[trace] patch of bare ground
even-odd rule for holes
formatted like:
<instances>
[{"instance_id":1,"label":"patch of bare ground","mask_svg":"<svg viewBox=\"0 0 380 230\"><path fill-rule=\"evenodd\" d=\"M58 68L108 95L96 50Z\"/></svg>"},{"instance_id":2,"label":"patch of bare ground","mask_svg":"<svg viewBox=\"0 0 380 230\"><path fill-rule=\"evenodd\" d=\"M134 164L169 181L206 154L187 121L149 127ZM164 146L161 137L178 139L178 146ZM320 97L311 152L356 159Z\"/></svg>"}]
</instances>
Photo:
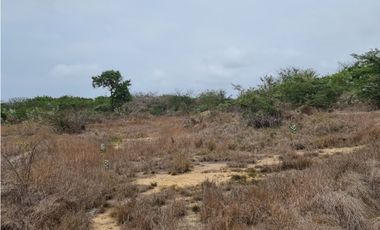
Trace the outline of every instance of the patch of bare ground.
<instances>
[{"instance_id":1,"label":"patch of bare ground","mask_svg":"<svg viewBox=\"0 0 380 230\"><path fill-rule=\"evenodd\" d=\"M312 151L308 153L304 151L297 151L297 154L300 155L305 155L309 154L316 155L322 157L330 156L338 154L346 154L351 153L364 147L364 145L359 145L361 146L345 147L331 148L319 149Z\"/></svg>"},{"instance_id":2,"label":"patch of bare ground","mask_svg":"<svg viewBox=\"0 0 380 230\"><path fill-rule=\"evenodd\" d=\"M113 211L113 209L109 208L105 210L105 212L97 214L92 219L92 224L91 228L95 230L119 230L120 228L120 226L117 221L112 215Z\"/></svg>"},{"instance_id":3,"label":"patch of bare ground","mask_svg":"<svg viewBox=\"0 0 380 230\"><path fill-rule=\"evenodd\" d=\"M247 171L244 170L236 171L229 167L227 163L218 163L202 162L189 172L177 175L165 174L155 174L151 176L138 178L135 182L137 184L150 186L154 185L154 189L148 190L146 194L157 192L162 188L173 187L180 187L178 188L197 186L206 181L211 181L218 184L228 181L233 175L246 175ZM284 163L279 154L268 157L264 157L253 164L248 164L248 169L262 168L279 165ZM331 156L337 154L347 154L364 147L362 146L357 146L355 147L332 148L316 150L318 156ZM296 156L304 156L306 153L302 151L298 151ZM299 161L299 158L295 158Z\"/></svg>"},{"instance_id":4,"label":"patch of bare ground","mask_svg":"<svg viewBox=\"0 0 380 230\"><path fill-rule=\"evenodd\" d=\"M203 164L194 167L194 169L189 172L182 174L178 175L162 174L157 174L149 177L143 178L138 178L135 182L136 184L147 185L156 185L154 189L147 192L149 193L156 192L163 188L172 187L172 186L181 188L184 187L188 187L200 185L202 183L207 180L214 181L215 183L219 183L227 181L233 173L230 171L225 163L201 163Z\"/></svg>"}]
</instances>

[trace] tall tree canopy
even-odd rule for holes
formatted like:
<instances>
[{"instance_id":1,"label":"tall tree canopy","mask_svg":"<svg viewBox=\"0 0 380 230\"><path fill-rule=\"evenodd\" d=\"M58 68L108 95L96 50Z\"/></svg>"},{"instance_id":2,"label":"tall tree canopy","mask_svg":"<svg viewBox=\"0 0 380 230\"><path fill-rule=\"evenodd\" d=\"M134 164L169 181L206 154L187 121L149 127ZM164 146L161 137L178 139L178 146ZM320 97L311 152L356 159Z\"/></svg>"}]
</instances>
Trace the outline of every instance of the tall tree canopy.
<instances>
[{"instance_id":1,"label":"tall tree canopy","mask_svg":"<svg viewBox=\"0 0 380 230\"><path fill-rule=\"evenodd\" d=\"M110 91L111 106L113 110L114 109L117 108L121 106L126 102L131 101L132 97L129 91L129 86L131 85L130 80L123 81L123 79L119 71L109 70L104 72L100 75L92 77L92 86L95 88L101 87L106 88Z\"/></svg>"}]
</instances>

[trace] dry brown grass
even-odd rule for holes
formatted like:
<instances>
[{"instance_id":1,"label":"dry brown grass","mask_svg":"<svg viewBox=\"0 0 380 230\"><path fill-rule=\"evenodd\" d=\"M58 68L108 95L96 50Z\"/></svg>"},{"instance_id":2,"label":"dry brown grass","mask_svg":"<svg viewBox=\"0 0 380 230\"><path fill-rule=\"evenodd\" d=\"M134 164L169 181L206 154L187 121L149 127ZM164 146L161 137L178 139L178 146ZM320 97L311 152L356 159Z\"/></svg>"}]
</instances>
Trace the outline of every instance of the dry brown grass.
<instances>
[{"instance_id":1,"label":"dry brown grass","mask_svg":"<svg viewBox=\"0 0 380 230\"><path fill-rule=\"evenodd\" d=\"M335 156L321 163L310 166L307 170L284 172L253 185L239 186L232 187L231 191L225 192L223 188L208 182L204 184L203 193L203 204L201 213L202 221L211 229L226 229L245 228L252 226L274 229L285 228L289 229L322 228L367 229L374 229L373 222L380 214L379 184L380 170L380 139L370 141L371 146L348 155Z\"/></svg>"},{"instance_id":2,"label":"dry brown grass","mask_svg":"<svg viewBox=\"0 0 380 230\"><path fill-rule=\"evenodd\" d=\"M177 229L178 221L185 216L186 212L186 207L184 202L179 200L174 200L167 204L166 203L170 196L164 192L164 194L155 194L150 197L145 197L137 199L132 199L124 203L120 204L116 206L112 215L116 218L121 225L123 229Z\"/></svg>"},{"instance_id":3,"label":"dry brown grass","mask_svg":"<svg viewBox=\"0 0 380 230\"><path fill-rule=\"evenodd\" d=\"M82 134L58 135L46 127L32 122L2 127L2 148L1 203L2 228L17 229L87 229L91 227L92 210L104 208L110 199L119 204L114 207L114 215L124 229L178 229L191 213L196 216L190 226L207 229L318 229L333 228L356 229L376 229L380 224L380 119L379 112L341 112L327 113L293 114L280 128L259 130L245 127L237 114L221 113L210 113L194 116L197 122L189 126L183 126L187 116L137 117L109 120L87 126ZM191 176L190 169L213 161L243 170L252 163L261 164L265 158L277 163L269 170L253 170L251 176L222 184L204 183L201 187L195 186L178 190L165 191L156 194L152 184L141 186L134 183L138 179L148 177L152 174L183 173L177 176ZM298 155L294 153L301 149L304 153L315 152L318 148L350 147L364 144L353 153L321 157L317 155ZM289 124L295 124L297 128L295 133L290 132ZM104 155L100 151L100 146L103 142L107 146ZM149 195L142 193L149 189L154 192ZM257 180L257 172L263 180ZM109 167L104 167L106 159Z\"/></svg>"},{"instance_id":4,"label":"dry brown grass","mask_svg":"<svg viewBox=\"0 0 380 230\"><path fill-rule=\"evenodd\" d=\"M292 154L288 154L288 155L283 156L281 160L282 160L280 169L283 170L293 169L302 170L307 168L311 166L312 165L312 161L310 157L303 155Z\"/></svg>"},{"instance_id":5,"label":"dry brown grass","mask_svg":"<svg viewBox=\"0 0 380 230\"><path fill-rule=\"evenodd\" d=\"M178 152L180 153L175 153L172 162L172 168L170 172L169 173L173 175L184 173L185 173L191 170L191 162L187 153L185 152Z\"/></svg>"}]
</instances>

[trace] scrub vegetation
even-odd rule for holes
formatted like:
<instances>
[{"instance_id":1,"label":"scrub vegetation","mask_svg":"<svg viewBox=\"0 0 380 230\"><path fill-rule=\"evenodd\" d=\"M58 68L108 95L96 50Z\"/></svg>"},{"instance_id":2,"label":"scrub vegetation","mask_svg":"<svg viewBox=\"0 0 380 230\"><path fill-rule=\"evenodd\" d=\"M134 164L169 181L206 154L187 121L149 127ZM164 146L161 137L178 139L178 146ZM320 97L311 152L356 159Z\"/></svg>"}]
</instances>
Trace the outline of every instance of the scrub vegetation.
<instances>
[{"instance_id":1,"label":"scrub vegetation","mask_svg":"<svg viewBox=\"0 0 380 230\"><path fill-rule=\"evenodd\" d=\"M312 69L286 68L274 76L264 76L259 86L250 89L235 85L238 95L232 99L224 90L210 90L197 95L177 93L172 95L129 94L131 82L123 79L119 72L110 70L92 78L94 87L107 87L111 96L92 99L67 96L56 98L46 96L27 99L14 99L1 104L1 229L10 229L380 229L380 51L375 49L361 55L353 55L355 62L328 76L321 76Z\"/></svg>"}]
</instances>

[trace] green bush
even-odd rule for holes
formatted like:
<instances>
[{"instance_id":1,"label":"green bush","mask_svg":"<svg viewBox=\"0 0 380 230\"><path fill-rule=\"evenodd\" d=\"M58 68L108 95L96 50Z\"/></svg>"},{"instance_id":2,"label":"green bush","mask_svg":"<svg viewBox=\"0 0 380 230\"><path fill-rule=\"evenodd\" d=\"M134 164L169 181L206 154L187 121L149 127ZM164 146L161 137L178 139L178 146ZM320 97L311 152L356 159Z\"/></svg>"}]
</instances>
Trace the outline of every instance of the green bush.
<instances>
[{"instance_id":1,"label":"green bush","mask_svg":"<svg viewBox=\"0 0 380 230\"><path fill-rule=\"evenodd\" d=\"M332 106L337 100L341 92L338 88L334 88L333 84L329 84L329 78L319 78L315 71L308 69L304 70L293 68L282 70L279 74L280 77L277 84L277 94L281 101L289 103L294 106L308 105L320 108L327 108Z\"/></svg>"},{"instance_id":2,"label":"green bush","mask_svg":"<svg viewBox=\"0 0 380 230\"><path fill-rule=\"evenodd\" d=\"M88 98L77 97L67 96L63 96L58 98L54 98L45 96L26 99L28 98L14 98L5 103L1 103L1 116L3 122L17 123L26 120L35 120L39 121L43 119L48 115L57 111L62 111L71 110L80 111L85 110L89 111L92 110L98 112L107 112L112 111L109 105L110 101L109 97L98 97L94 99Z\"/></svg>"},{"instance_id":3,"label":"green bush","mask_svg":"<svg viewBox=\"0 0 380 230\"><path fill-rule=\"evenodd\" d=\"M185 112L189 112L192 106L194 100L189 95L183 94L177 94L175 95L165 95L163 96L165 99L166 97L168 110L175 111L175 112L180 111Z\"/></svg>"},{"instance_id":4,"label":"green bush","mask_svg":"<svg viewBox=\"0 0 380 230\"><path fill-rule=\"evenodd\" d=\"M215 109L220 105L224 103L229 100L226 95L226 92L223 90L207 90L209 91L202 92L198 97L196 100L197 107L197 111L203 112L203 111Z\"/></svg>"},{"instance_id":5,"label":"green bush","mask_svg":"<svg viewBox=\"0 0 380 230\"><path fill-rule=\"evenodd\" d=\"M359 98L376 106L380 109L380 50L375 49L369 51L362 55L353 54L352 56L356 59L356 62L351 66L347 68L351 76L354 86L355 92Z\"/></svg>"},{"instance_id":6,"label":"green bush","mask_svg":"<svg viewBox=\"0 0 380 230\"><path fill-rule=\"evenodd\" d=\"M251 89L241 94L237 100L237 104L240 106L242 113L243 118L247 121L247 126L253 126L256 128L260 128L275 127L281 125L282 119L282 114L280 110L276 104L275 98L270 97L269 92L266 95L258 90Z\"/></svg>"},{"instance_id":7,"label":"green bush","mask_svg":"<svg viewBox=\"0 0 380 230\"><path fill-rule=\"evenodd\" d=\"M149 112L153 115L160 115L167 114L175 112L179 112L188 113L192 108L193 102L194 100L189 95L185 95L177 94L175 95L164 95L155 97L151 100L146 101L148 102L147 107Z\"/></svg>"}]
</instances>

